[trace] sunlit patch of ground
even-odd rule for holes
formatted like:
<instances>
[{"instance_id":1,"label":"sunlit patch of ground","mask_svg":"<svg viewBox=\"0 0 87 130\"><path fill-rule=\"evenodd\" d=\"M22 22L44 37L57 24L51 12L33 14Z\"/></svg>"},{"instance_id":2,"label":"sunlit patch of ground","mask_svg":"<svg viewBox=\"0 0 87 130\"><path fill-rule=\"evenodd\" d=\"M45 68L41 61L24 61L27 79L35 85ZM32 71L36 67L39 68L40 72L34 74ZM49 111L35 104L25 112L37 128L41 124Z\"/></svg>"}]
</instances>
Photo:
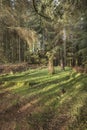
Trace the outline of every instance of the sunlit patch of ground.
<instances>
[{"instance_id":1,"label":"sunlit patch of ground","mask_svg":"<svg viewBox=\"0 0 87 130\"><path fill-rule=\"evenodd\" d=\"M11 74L0 76L0 130L86 130L87 126L87 75L85 74L78 74L67 67L65 71L64 71L59 68L55 68L57 72L53 75L49 75L47 69L31 69L31 70L20 73Z\"/></svg>"}]
</instances>

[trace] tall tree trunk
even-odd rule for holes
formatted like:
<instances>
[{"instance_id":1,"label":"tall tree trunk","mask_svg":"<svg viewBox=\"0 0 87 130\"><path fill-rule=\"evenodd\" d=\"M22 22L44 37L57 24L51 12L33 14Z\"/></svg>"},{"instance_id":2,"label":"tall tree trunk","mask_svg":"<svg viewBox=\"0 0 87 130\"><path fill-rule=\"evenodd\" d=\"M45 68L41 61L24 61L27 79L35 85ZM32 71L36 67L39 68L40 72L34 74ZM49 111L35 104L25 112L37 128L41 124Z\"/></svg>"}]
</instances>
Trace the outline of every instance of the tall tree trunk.
<instances>
[{"instance_id":1,"label":"tall tree trunk","mask_svg":"<svg viewBox=\"0 0 87 130\"><path fill-rule=\"evenodd\" d=\"M54 56L53 55L49 57L48 68L49 74L54 74L55 72L53 62Z\"/></svg>"},{"instance_id":2,"label":"tall tree trunk","mask_svg":"<svg viewBox=\"0 0 87 130\"><path fill-rule=\"evenodd\" d=\"M64 27L63 32L63 42L64 42L63 46L64 52L64 57L63 55L64 59L64 64L66 67L66 31Z\"/></svg>"},{"instance_id":3,"label":"tall tree trunk","mask_svg":"<svg viewBox=\"0 0 87 130\"><path fill-rule=\"evenodd\" d=\"M61 59L60 63L62 71L63 70L65 70L65 66L64 59L63 48L61 51Z\"/></svg>"},{"instance_id":4,"label":"tall tree trunk","mask_svg":"<svg viewBox=\"0 0 87 130\"><path fill-rule=\"evenodd\" d=\"M66 41L64 41L64 64L66 67Z\"/></svg>"},{"instance_id":5,"label":"tall tree trunk","mask_svg":"<svg viewBox=\"0 0 87 130\"><path fill-rule=\"evenodd\" d=\"M0 0L0 7L2 10L2 0Z\"/></svg>"},{"instance_id":6,"label":"tall tree trunk","mask_svg":"<svg viewBox=\"0 0 87 130\"><path fill-rule=\"evenodd\" d=\"M20 41L20 36L18 40L19 42L18 41L19 45L19 64L21 61L21 52Z\"/></svg>"},{"instance_id":7,"label":"tall tree trunk","mask_svg":"<svg viewBox=\"0 0 87 130\"><path fill-rule=\"evenodd\" d=\"M14 63L14 52L13 41L13 37L11 43L12 41L11 45L12 43L11 47L12 57L12 63Z\"/></svg>"}]
</instances>

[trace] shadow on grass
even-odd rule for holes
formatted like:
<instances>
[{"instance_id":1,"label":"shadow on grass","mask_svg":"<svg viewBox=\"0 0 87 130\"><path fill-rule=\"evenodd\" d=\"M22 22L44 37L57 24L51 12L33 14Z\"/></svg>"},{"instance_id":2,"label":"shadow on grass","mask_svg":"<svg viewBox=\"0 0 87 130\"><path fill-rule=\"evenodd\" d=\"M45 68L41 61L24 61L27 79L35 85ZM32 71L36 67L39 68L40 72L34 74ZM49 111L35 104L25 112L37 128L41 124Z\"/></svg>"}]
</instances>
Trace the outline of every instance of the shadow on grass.
<instances>
[{"instance_id":1,"label":"shadow on grass","mask_svg":"<svg viewBox=\"0 0 87 130\"><path fill-rule=\"evenodd\" d=\"M61 130L67 123L67 128L69 128L69 130L76 129L82 130L82 129L86 130L87 126L86 124L87 118L87 101L82 102L82 107L81 107L77 104L79 101L79 105L80 103L79 98L76 97L81 96L80 93L80 91L78 91L76 95L70 99L68 101L68 97L60 106L59 102L61 101L57 100L56 99L56 95L54 91L54 93L55 97L53 101L48 105L44 106L44 104L43 105L43 112L41 113L37 113L37 112L32 114L30 118L29 116L29 124L32 125L34 130L41 127L45 130L46 129L50 130L50 129L54 130L56 129ZM52 96L52 92L51 91L51 95L50 97L43 94L44 95L41 99L41 104L43 101L44 100L46 104L47 100L51 100ZM70 122L70 120L75 120L72 122ZM77 110L77 115L75 114L76 113ZM74 110L75 112L74 114ZM48 94L49 96L49 93ZM45 98L45 100L44 99Z\"/></svg>"},{"instance_id":2,"label":"shadow on grass","mask_svg":"<svg viewBox=\"0 0 87 130\"><path fill-rule=\"evenodd\" d=\"M40 69L36 70L32 71L32 69L29 73L29 71L24 73L25 72L16 74L13 75L9 74L1 76L0 77L0 82L9 81L14 81L23 80L23 81L30 78L30 79L33 78L33 79L37 77L40 77L38 78L42 77L47 76L45 75L49 76L47 69L43 70L45 69L39 70ZM70 70L64 70L66 71L58 70L59 69L56 70L54 75L57 74L59 75L64 72L68 72Z\"/></svg>"},{"instance_id":3,"label":"shadow on grass","mask_svg":"<svg viewBox=\"0 0 87 130\"><path fill-rule=\"evenodd\" d=\"M54 130L56 129L61 130L63 125L64 128L68 122L72 115L69 115L71 110L73 115L74 115L74 107L77 111L77 106L79 109L79 114L78 118L80 118L78 123L80 126L81 119L83 120L86 120L86 118L84 117L84 119L81 116L86 116L85 115L87 106L87 101L86 104L83 100L87 97L86 96L82 97L80 104L80 101L80 96L84 96L82 95L85 94L87 89L86 85L87 81L87 76L85 75L77 75L77 73L72 73L72 75L69 74L71 73L67 70L65 71L56 71L60 73L56 74L52 75L54 76L45 75L47 74L47 71L43 72L39 71L34 73L34 72L30 74L24 74L19 77L19 79L25 78L24 79L22 86L17 88L14 87L16 85L13 85L13 89L13 93L17 93L21 94L26 98L28 95L28 99L25 103L25 106L31 100L36 99L40 96L40 100L37 100L39 101L35 103L43 110L41 112L35 111L37 112L31 112L33 113L29 115L31 116L27 116L27 120L33 129L34 130L38 129L39 130L42 128L44 130L50 130L50 129ZM66 92L63 94L61 93L61 89L64 88ZM84 108L84 114L81 115L81 113ZM38 78L38 80L34 80L36 76ZM11 87L11 85L10 84L5 87ZM28 79L29 77L29 81L25 81L25 79ZM78 105L83 103L82 104L82 107ZM12 109L9 108L9 109L7 112ZM75 119L73 122L70 123L74 123ZM82 85L79 87L77 86ZM76 115L75 120L77 117ZM87 127L85 126L86 127L81 127L83 128ZM25 101L21 101L22 102L21 103ZM68 129L71 130L71 129L72 128ZM84 124L83 121L82 123ZM75 128L77 127L76 125ZM20 85L19 83L18 85ZM20 104L20 100L19 102ZM34 98L31 98L32 97Z\"/></svg>"},{"instance_id":4,"label":"shadow on grass","mask_svg":"<svg viewBox=\"0 0 87 130\"><path fill-rule=\"evenodd\" d=\"M74 120L72 120L68 127L69 129L70 130L78 129L81 130L86 130L87 128L87 99L85 99L81 108L79 109L78 110L78 114Z\"/></svg>"},{"instance_id":5,"label":"shadow on grass","mask_svg":"<svg viewBox=\"0 0 87 130\"><path fill-rule=\"evenodd\" d=\"M36 70L33 72L31 71L27 73L21 73L12 75L10 74L5 75L0 77L0 81L11 81L15 80L15 82L18 78L18 80L22 79L26 80L24 79L29 78L29 76L35 78L33 77L37 77L38 75L38 77L43 76L47 74L47 73L46 69L45 71L43 71L39 70L41 71L37 70L36 72Z\"/></svg>"},{"instance_id":6,"label":"shadow on grass","mask_svg":"<svg viewBox=\"0 0 87 130\"><path fill-rule=\"evenodd\" d=\"M52 79L46 80L41 83L42 82L35 82L37 81L33 82L30 82L26 81L26 85L25 86L25 82L21 88L17 88L13 90L15 94L15 92L26 95L28 95L26 94L30 95L34 94L35 95L39 94L42 95L40 94L45 95L43 94L48 93L49 89L51 91L52 88L53 93L55 89L59 87L63 88L62 87L61 85L60 85L62 81L65 81L69 79L69 78L68 74L67 76L65 76L60 79L59 80L59 76L57 79Z\"/></svg>"}]
</instances>

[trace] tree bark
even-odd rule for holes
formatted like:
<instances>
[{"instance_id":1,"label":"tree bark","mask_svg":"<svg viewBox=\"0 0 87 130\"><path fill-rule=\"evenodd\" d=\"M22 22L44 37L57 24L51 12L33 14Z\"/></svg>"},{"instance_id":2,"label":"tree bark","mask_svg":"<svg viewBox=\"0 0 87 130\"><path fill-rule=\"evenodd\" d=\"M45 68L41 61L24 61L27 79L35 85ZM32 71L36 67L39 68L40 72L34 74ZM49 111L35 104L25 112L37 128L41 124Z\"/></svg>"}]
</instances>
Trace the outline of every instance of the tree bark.
<instances>
[{"instance_id":1,"label":"tree bark","mask_svg":"<svg viewBox=\"0 0 87 130\"><path fill-rule=\"evenodd\" d=\"M52 55L49 59L48 68L49 74L54 74L55 73L54 68L53 61L53 57Z\"/></svg>"}]
</instances>

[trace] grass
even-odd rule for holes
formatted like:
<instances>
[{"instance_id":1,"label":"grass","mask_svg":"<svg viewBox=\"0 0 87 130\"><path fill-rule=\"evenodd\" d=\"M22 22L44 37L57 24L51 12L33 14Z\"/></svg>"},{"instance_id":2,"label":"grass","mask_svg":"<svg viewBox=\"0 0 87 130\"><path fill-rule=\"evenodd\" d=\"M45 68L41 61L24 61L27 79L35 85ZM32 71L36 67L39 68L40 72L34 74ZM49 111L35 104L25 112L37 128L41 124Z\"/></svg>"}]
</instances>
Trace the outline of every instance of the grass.
<instances>
[{"instance_id":1,"label":"grass","mask_svg":"<svg viewBox=\"0 0 87 130\"><path fill-rule=\"evenodd\" d=\"M0 84L1 82L0 91L0 107L1 105L0 112L2 113L2 117L0 119L2 123L1 124L1 128L5 127L7 123L9 123L11 117L13 120L14 128L11 130L63 130L87 130L87 75L74 72L74 71L67 67L64 71L57 67L55 68L56 72L54 75L49 75L47 69L33 69L20 73L11 74L5 75L1 75L0 78ZM64 88L64 94L62 91Z\"/></svg>"}]
</instances>

